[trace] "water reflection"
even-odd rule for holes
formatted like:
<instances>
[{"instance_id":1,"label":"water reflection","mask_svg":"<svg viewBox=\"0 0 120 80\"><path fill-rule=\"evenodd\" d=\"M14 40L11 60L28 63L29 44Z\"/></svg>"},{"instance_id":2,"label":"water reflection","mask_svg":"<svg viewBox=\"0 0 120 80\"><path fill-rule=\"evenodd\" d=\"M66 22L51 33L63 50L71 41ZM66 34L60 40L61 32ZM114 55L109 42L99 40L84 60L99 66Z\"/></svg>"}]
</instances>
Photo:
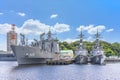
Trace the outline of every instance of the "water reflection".
<instances>
[{"instance_id":1,"label":"water reflection","mask_svg":"<svg viewBox=\"0 0 120 80\"><path fill-rule=\"evenodd\" d=\"M55 66L51 65L22 65L18 66L17 62L0 62L0 80L120 80L119 73L120 75L120 67L119 69L120 64L119 63L113 64L108 64L104 66L96 65L90 65L92 64L84 65L78 65L74 64L68 65L53 65Z\"/></svg>"}]
</instances>

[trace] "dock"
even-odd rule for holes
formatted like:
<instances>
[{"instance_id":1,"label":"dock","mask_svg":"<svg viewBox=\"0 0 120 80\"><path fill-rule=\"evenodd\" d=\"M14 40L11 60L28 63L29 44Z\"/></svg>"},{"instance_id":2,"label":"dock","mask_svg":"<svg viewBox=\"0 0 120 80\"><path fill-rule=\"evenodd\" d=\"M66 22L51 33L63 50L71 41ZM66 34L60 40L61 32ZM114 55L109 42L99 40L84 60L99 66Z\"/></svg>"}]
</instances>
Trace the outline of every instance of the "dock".
<instances>
[{"instance_id":1,"label":"dock","mask_svg":"<svg viewBox=\"0 0 120 80\"><path fill-rule=\"evenodd\" d=\"M105 62L120 62L120 58L107 58L106 57Z\"/></svg>"},{"instance_id":2,"label":"dock","mask_svg":"<svg viewBox=\"0 0 120 80\"><path fill-rule=\"evenodd\" d=\"M0 54L0 61L17 61L16 57L12 54Z\"/></svg>"},{"instance_id":3,"label":"dock","mask_svg":"<svg viewBox=\"0 0 120 80\"><path fill-rule=\"evenodd\" d=\"M47 61L47 64L50 65L67 65L72 63L74 61L69 60L71 61L59 60L50 60L52 61Z\"/></svg>"}]
</instances>

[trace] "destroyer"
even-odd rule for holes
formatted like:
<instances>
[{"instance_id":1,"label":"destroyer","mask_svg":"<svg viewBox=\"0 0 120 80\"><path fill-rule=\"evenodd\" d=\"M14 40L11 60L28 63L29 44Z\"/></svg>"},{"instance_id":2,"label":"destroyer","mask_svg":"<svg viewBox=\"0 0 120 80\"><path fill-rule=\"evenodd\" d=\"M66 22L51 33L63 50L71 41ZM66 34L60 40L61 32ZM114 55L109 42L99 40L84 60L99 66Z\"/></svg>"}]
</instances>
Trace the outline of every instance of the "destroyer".
<instances>
[{"instance_id":1,"label":"destroyer","mask_svg":"<svg viewBox=\"0 0 120 80\"><path fill-rule=\"evenodd\" d=\"M96 45L92 46L91 55L91 63L94 64L105 64L105 58L104 51L101 45L100 46L100 41L99 40L100 34L99 34L97 29L97 34L95 35L96 39L95 44Z\"/></svg>"},{"instance_id":2,"label":"destroyer","mask_svg":"<svg viewBox=\"0 0 120 80\"><path fill-rule=\"evenodd\" d=\"M27 43L27 41L25 41L25 37L22 33L21 36L21 45L16 45L18 46L12 45L11 47L13 51L16 56L18 63L19 64L33 64L42 63L46 63L47 60L51 60L53 58L54 54L55 53L59 53L59 47L58 40L52 38L52 34L50 30L49 31L47 34L47 39L44 39L44 37L45 33L41 34L40 37L40 41L39 41L35 39L34 38L34 42L30 43L32 44L28 46Z\"/></svg>"},{"instance_id":3,"label":"destroyer","mask_svg":"<svg viewBox=\"0 0 120 80\"><path fill-rule=\"evenodd\" d=\"M88 62L88 52L83 44L82 40L83 42L83 38L82 29L81 30L80 39L80 43L78 48L75 52L75 57L76 55L75 59L75 63L80 64L87 64Z\"/></svg>"}]
</instances>

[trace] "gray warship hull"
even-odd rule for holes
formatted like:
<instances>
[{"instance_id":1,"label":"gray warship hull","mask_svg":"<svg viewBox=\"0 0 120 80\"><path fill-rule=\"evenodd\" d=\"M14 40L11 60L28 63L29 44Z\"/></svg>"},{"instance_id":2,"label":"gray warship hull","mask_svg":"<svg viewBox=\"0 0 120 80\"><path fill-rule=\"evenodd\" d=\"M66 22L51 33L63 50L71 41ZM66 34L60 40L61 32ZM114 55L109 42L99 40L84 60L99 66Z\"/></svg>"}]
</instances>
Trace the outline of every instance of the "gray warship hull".
<instances>
[{"instance_id":1,"label":"gray warship hull","mask_svg":"<svg viewBox=\"0 0 120 80\"><path fill-rule=\"evenodd\" d=\"M91 59L91 63L94 64L101 64L99 65L104 64L105 64L105 57L104 59L103 55L99 55L95 56L92 56Z\"/></svg>"},{"instance_id":2,"label":"gray warship hull","mask_svg":"<svg viewBox=\"0 0 120 80\"><path fill-rule=\"evenodd\" d=\"M46 61L52 59L52 53L50 53L46 51L42 50L38 47L23 46L22 46L11 46L12 49L16 57L18 64L39 64L37 63L42 64L46 63Z\"/></svg>"},{"instance_id":3,"label":"gray warship hull","mask_svg":"<svg viewBox=\"0 0 120 80\"><path fill-rule=\"evenodd\" d=\"M88 57L87 56L79 55L77 57L76 55L75 62L77 64L87 64L88 62Z\"/></svg>"}]
</instances>

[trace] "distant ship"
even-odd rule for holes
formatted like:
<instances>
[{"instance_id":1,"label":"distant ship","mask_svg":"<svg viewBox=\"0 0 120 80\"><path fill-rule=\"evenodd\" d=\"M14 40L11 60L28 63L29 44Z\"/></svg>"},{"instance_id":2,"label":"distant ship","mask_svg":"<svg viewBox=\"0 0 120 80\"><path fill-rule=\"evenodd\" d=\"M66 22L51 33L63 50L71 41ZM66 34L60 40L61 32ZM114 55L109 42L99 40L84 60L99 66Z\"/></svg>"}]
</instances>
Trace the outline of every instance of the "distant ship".
<instances>
[{"instance_id":1,"label":"distant ship","mask_svg":"<svg viewBox=\"0 0 120 80\"><path fill-rule=\"evenodd\" d=\"M58 40L52 38L52 34L50 30L49 31L47 34L47 39L43 39L45 38L43 37L45 34L46 33L41 34L40 37L40 41L38 41L35 39L34 38L34 42L32 42L30 46L26 45L28 43L26 42L25 41L25 37L22 33L21 36L21 45L16 45L18 46L12 45L11 47L17 59L18 64L34 64L41 63L45 63L49 60L53 59L53 57L55 53L59 53L59 45Z\"/></svg>"},{"instance_id":2,"label":"distant ship","mask_svg":"<svg viewBox=\"0 0 120 80\"><path fill-rule=\"evenodd\" d=\"M78 64L87 64L88 62L88 52L84 45L83 46L83 41L82 43L83 39L82 28L81 30L80 39L80 43L77 50L75 52L75 63Z\"/></svg>"},{"instance_id":3,"label":"distant ship","mask_svg":"<svg viewBox=\"0 0 120 80\"><path fill-rule=\"evenodd\" d=\"M98 30L97 29L97 34L95 35L96 39L95 44L96 45L92 46L92 49L90 53L91 53L91 63L94 64L105 64L105 58L104 51L101 45L100 46L100 41L99 40L100 34L98 34Z\"/></svg>"}]
</instances>

